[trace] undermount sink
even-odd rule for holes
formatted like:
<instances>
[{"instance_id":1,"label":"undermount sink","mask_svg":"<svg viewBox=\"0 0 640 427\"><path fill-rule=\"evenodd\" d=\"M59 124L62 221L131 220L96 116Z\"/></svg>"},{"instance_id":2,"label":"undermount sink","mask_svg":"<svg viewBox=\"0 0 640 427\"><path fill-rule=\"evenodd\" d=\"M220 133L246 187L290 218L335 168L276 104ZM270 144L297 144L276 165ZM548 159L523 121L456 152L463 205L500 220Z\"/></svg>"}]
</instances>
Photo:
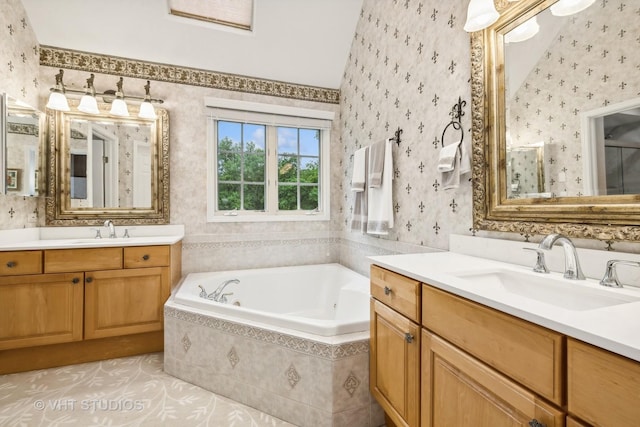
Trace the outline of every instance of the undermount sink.
<instances>
[{"instance_id":1,"label":"undermount sink","mask_svg":"<svg viewBox=\"0 0 640 427\"><path fill-rule=\"evenodd\" d=\"M474 286L482 287L502 291L569 310L578 311L589 310L640 301L640 297L615 292L614 290L597 289L586 286L583 281L572 281L557 278L544 274L540 274L504 269L493 269L489 270L453 273L457 278L473 281Z\"/></svg>"}]
</instances>

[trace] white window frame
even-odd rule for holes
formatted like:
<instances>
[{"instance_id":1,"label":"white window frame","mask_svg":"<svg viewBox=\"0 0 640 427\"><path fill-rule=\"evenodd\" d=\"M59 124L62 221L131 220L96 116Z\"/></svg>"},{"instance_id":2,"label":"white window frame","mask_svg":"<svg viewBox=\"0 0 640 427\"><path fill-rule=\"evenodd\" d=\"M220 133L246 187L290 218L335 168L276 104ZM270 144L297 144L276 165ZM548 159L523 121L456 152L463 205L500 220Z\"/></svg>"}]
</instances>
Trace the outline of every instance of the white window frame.
<instances>
[{"instance_id":1,"label":"white window frame","mask_svg":"<svg viewBox=\"0 0 640 427\"><path fill-rule=\"evenodd\" d=\"M330 142L331 124L335 115L333 111L318 110L208 97L205 100L205 105L208 109L207 126L207 222L263 222L286 221L330 221ZM266 182L265 212L247 211L217 211L217 199L217 121L231 121L266 125L267 134L265 171L267 183ZM281 211L277 209L278 176L277 159L277 143L276 130L277 126L316 129L320 129L320 138L319 205L317 211L298 210L294 211ZM268 144L270 140L274 141L273 145Z\"/></svg>"}]
</instances>

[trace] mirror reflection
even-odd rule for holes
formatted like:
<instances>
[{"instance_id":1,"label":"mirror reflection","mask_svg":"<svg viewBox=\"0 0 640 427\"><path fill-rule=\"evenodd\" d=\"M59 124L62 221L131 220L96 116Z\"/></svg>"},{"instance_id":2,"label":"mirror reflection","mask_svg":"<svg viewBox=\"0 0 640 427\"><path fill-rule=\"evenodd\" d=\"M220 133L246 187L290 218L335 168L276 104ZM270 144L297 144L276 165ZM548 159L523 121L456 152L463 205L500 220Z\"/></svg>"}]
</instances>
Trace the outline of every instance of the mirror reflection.
<instances>
[{"instance_id":1,"label":"mirror reflection","mask_svg":"<svg viewBox=\"0 0 640 427\"><path fill-rule=\"evenodd\" d=\"M10 96L5 96L6 105L5 122L5 134L6 142L4 162L5 172L5 189L7 195L37 196L40 188L41 170L41 131L42 113Z\"/></svg>"},{"instance_id":2,"label":"mirror reflection","mask_svg":"<svg viewBox=\"0 0 640 427\"><path fill-rule=\"evenodd\" d=\"M47 110L47 116L53 125L48 127L53 130L49 136L49 151L58 154L49 158L48 171L54 178L49 181L46 203L46 224L51 225L77 225L100 224L107 218L117 222L131 224L165 224L169 222L169 132L168 111L156 108L157 119L145 119L137 117L136 107L130 106L131 116L123 117L110 115L110 104L99 104L100 114L96 115L76 111L77 104L76 100L69 100L71 112Z\"/></svg>"},{"instance_id":3,"label":"mirror reflection","mask_svg":"<svg viewBox=\"0 0 640 427\"><path fill-rule=\"evenodd\" d=\"M501 182L508 199L525 198L546 198L640 194L640 74L637 69L637 51L640 32L635 11L640 10L640 0L631 0L622 5L609 2L596 2L583 11L567 16L556 16L549 7L504 33L505 138L506 168Z\"/></svg>"},{"instance_id":4,"label":"mirror reflection","mask_svg":"<svg viewBox=\"0 0 640 427\"><path fill-rule=\"evenodd\" d=\"M74 118L69 121L69 166L70 200L71 208L151 208L153 153L151 142L154 136L153 123L116 121L112 120L91 121L86 119Z\"/></svg>"}]
</instances>

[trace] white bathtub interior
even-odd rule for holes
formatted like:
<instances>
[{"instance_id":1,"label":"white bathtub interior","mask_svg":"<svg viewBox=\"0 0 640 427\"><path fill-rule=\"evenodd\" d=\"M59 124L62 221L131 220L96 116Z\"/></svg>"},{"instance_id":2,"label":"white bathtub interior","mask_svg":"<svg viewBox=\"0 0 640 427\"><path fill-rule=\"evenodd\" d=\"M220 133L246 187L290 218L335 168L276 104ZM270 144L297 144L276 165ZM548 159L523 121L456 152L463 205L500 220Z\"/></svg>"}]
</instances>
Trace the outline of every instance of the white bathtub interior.
<instances>
[{"instance_id":1,"label":"white bathtub interior","mask_svg":"<svg viewBox=\"0 0 640 427\"><path fill-rule=\"evenodd\" d=\"M186 276L170 301L177 304L226 315L323 336L329 336L366 331L369 327L369 279L338 264L315 265L200 273L192 273ZM214 292L220 284L232 279L238 279L240 283L231 283L223 291L228 294L226 303L220 303L200 297L201 285L209 295Z\"/></svg>"}]
</instances>

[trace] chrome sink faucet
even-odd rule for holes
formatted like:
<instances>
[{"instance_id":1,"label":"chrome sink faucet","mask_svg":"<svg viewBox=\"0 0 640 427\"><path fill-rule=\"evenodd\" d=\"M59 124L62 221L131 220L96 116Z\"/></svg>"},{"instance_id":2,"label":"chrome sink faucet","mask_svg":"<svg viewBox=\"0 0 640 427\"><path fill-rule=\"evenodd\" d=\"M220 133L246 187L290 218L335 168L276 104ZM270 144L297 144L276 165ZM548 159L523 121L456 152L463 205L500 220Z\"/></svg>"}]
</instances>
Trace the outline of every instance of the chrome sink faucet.
<instances>
[{"instance_id":1,"label":"chrome sink faucet","mask_svg":"<svg viewBox=\"0 0 640 427\"><path fill-rule=\"evenodd\" d=\"M107 220L104 222L104 226L108 228L109 232L109 238L114 238L118 237L116 235L115 227L112 221L111 220Z\"/></svg>"},{"instance_id":2,"label":"chrome sink faucet","mask_svg":"<svg viewBox=\"0 0 640 427\"><path fill-rule=\"evenodd\" d=\"M559 244L563 247L565 258L565 267L564 278L578 280L585 280L585 277L581 269L576 248L572 241L567 237L560 234L549 234L539 243L539 248L545 250L551 250L555 244Z\"/></svg>"}]
</instances>

